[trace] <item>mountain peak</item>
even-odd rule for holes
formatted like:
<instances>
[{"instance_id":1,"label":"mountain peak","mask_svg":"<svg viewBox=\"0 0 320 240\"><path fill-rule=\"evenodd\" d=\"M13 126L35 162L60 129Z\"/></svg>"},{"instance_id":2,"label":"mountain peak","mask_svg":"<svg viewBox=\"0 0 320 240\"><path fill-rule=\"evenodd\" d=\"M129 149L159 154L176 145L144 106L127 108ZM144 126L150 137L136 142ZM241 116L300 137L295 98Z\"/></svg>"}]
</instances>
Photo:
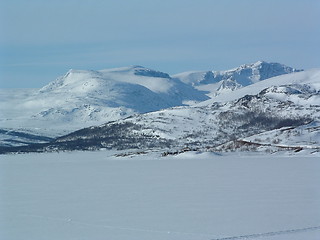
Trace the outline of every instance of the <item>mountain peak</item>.
<instances>
[{"instance_id":1,"label":"mountain peak","mask_svg":"<svg viewBox=\"0 0 320 240\"><path fill-rule=\"evenodd\" d=\"M133 69L147 69L147 68L141 65L131 65L130 67Z\"/></svg>"},{"instance_id":2,"label":"mountain peak","mask_svg":"<svg viewBox=\"0 0 320 240\"><path fill-rule=\"evenodd\" d=\"M260 60L255 63L253 64L256 65L260 65L266 63L267 63L267 62L263 60Z\"/></svg>"},{"instance_id":3,"label":"mountain peak","mask_svg":"<svg viewBox=\"0 0 320 240\"><path fill-rule=\"evenodd\" d=\"M135 68L134 70L134 74L138 76L154 77L159 78L165 78L170 79L171 77L170 78L169 74L162 72L153 70L146 68Z\"/></svg>"},{"instance_id":4,"label":"mountain peak","mask_svg":"<svg viewBox=\"0 0 320 240\"><path fill-rule=\"evenodd\" d=\"M217 139L226 139L213 130L222 127L223 131L228 125L230 120L246 119L246 112L239 117L233 113L236 109L258 110L257 114L266 109L266 104L271 103L270 108L279 103L279 108L274 109L269 113L283 113L283 107L289 106L285 115L293 110L297 113L304 111L300 111L300 106L305 106L306 113L314 108L319 109L320 70L306 71L280 76L282 74L299 71L278 63L269 63L261 60L255 63L242 65L235 69L221 72L213 71L189 73L184 75L193 81L183 83L176 77L171 78L168 74L139 66L135 66L95 71L70 69L67 73L40 90L18 100L21 104L17 105L17 100L3 104L1 111L11 114L2 122L7 126L22 126L27 129L38 129L37 132L50 132L50 136L58 135L64 132L69 132L75 129L125 118L134 114L154 111L179 106L190 103L207 100L209 95L213 98L208 101L189 107L174 108L156 113L151 113L137 116L137 124L143 123L143 117L156 116L145 124L146 128L142 132L138 126L132 134L139 132L145 133L156 132L156 139L160 136L168 136L172 140L176 136L187 141L193 136L197 138L209 139L209 136L218 136ZM251 100L245 99L247 106L252 106L252 108L233 103L247 95L258 95ZM184 133L187 123L192 131L187 135L174 135ZM236 106L225 113L215 114L219 107L222 112L231 107ZM227 116L231 116L224 124L220 126L220 120L224 120ZM193 131L194 127L199 122L199 132ZM256 124L256 115L250 115L252 121ZM278 76L263 81L265 76ZM208 126L209 122L210 129L203 130L202 126ZM209 133L208 138L202 138L205 132ZM251 134L259 130L259 123ZM157 132L163 123L163 132ZM218 124L216 128L211 126L214 121ZM172 126L172 136L167 130ZM16 106L15 113L12 113L12 106ZM262 119L264 124L268 123L267 119ZM212 121L207 118L212 113ZM203 121L198 121L200 114ZM246 83L253 85L244 87ZM299 106L294 108L293 103ZM197 77L202 80L197 82ZM181 133L177 132L180 127ZM115 129L111 125L110 129Z\"/></svg>"},{"instance_id":5,"label":"mountain peak","mask_svg":"<svg viewBox=\"0 0 320 240\"><path fill-rule=\"evenodd\" d=\"M214 71L192 72L187 72L174 75L174 77L179 79L181 81L194 87L199 90L209 91L208 96L214 97L220 94L232 91L252 84L270 78L285 74L302 71L303 70L298 70L280 63L272 62L267 62L262 60L256 61L258 62L248 64L244 64L232 69L223 71Z\"/></svg>"},{"instance_id":6,"label":"mountain peak","mask_svg":"<svg viewBox=\"0 0 320 240\"><path fill-rule=\"evenodd\" d=\"M98 71L104 74L111 74L109 73L116 74L126 74L140 76L150 77L161 78L165 78L169 79L171 78L169 74L159 71L154 70L140 65L132 65L132 66L116 68L109 69L105 69Z\"/></svg>"},{"instance_id":7,"label":"mountain peak","mask_svg":"<svg viewBox=\"0 0 320 240\"><path fill-rule=\"evenodd\" d=\"M79 70L71 69L63 76L58 78L44 87L33 97L35 102L41 104L33 114L33 119L45 119L55 122L65 122L65 125L72 125L78 122L84 126L96 123L102 123L105 121L111 121L137 113L155 111L161 109L184 105L185 102L191 101L201 101L209 99L204 93L195 89L190 86L170 77L167 73L157 71L136 65L134 66L102 70L98 71L90 70Z\"/></svg>"}]
</instances>

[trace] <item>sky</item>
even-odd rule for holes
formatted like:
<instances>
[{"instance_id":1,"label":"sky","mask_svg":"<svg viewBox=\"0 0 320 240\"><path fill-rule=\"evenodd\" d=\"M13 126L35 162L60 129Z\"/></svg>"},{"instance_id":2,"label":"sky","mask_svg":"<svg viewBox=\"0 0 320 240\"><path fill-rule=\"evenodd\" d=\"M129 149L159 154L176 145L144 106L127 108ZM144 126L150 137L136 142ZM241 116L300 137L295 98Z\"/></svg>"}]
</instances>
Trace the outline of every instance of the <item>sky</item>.
<instances>
[{"instance_id":1,"label":"sky","mask_svg":"<svg viewBox=\"0 0 320 240\"><path fill-rule=\"evenodd\" d=\"M0 0L0 88L39 88L63 75L70 69L95 70L134 65L140 65L171 74L195 70L227 70L246 63L251 63L261 60L281 63L297 68L307 69L320 67L320 0L166 0L57 0L53 1L33 0Z\"/></svg>"}]
</instances>

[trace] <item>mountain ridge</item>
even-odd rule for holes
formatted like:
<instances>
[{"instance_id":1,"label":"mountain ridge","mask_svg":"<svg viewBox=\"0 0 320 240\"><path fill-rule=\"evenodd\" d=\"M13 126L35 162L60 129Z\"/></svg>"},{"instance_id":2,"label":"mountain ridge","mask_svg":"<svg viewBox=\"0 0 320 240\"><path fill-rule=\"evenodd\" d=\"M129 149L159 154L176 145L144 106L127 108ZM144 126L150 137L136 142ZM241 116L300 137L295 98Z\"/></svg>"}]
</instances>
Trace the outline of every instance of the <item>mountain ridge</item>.
<instances>
[{"instance_id":1,"label":"mountain ridge","mask_svg":"<svg viewBox=\"0 0 320 240\"><path fill-rule=\"evenodd\" d=\"M205 151L228 151L247 150L254 151L258 150L275 152L280 151L320 151L320 105L313 104L320 101L320 70L311 70L300 73L294 73L265 80L264 85L260 82L244 88L243 93L248 93L253 88L257 93L251 95L245 94L230 101L218 102L211 102L199 105L174 107L153 112L135 115L119 120L103 124L99 126L82 129L58 138L46 145L35 145L20 149L16 151L55 151L111 149L126 150L158 150L178 152L182 149ZM313 133L312 141L308 142L308 137L297 137L297 132L305 136L310 130L311 125ZM289 133L291 138L289 142L285 140ZM278 86L273 84L278 82ZM262 86L266 87L261 90Z\"/></svg>"},{"instance_id":2,"label":"mountain ridge","mask_svg":"<svg viewBox=\"0 0 320 240\"><path fill-rule=\"evenodd\" d=\"M221 94L209 99L205 92L193 88L192 84L183 83L178 79L165 73L137 66L98 70L97 71L77 70L71 70L61 77L39 90L34 91L38 98L30 98L22 105L31 109L36 105L43 108L31 117L30 125L23 125L11 129L0 127L3 133L16 132L18 136L40 136L39 129L43 126L48 127L47 132L41 130L44 136L55 137L65 135L79 129L95 125L103 126L108 122L112 121L111 125L125 132L131 132L120 124L130 123L130 119L137 119L132 126L132 134L125 146L131 141L139 145L146 141L151 146L155 146L157 141L161 145L183 147L191 141L194 147L198 141L200 145L207 142L202 139L210 139L209 135L202 133L207 132L216 137L211 137L211 142L219 136L230 140L229 135L220 131L224 128L219 122L223 121L214 113L210 113L214 108L223 116L235 117L243 119L242 113L231 115L222 112L229 112L233 108L231 103L249 94L267 97L273 100L275 106L290 102L298 106L308 103L318 103L318 82L320 71L316 70L292 73L259 81L244 87L230 79L224 80L223 85L224 90L230 86L229 94ZM289 119L280 120L283 116L272 117L271 111L266 115L262 111L252 112L248 110L247 114L252 121L258 117L265 120L284 122L290 123ZM260 66L266 62L258 62L254 64L247 64L226 72L241 71L238 69L245 69L249 66ZM13 146L19 146L19 142L27 142L27 139L12 139ZM10 136L1 136L6 145L10 144ZM310 118L301 116L296 120L304 122ZM201 102L190 106L186 105L187 101L192 102ZM261 98L250 98L256 101L267 101ZM241 135L232 133L235 137L247 137ZM195 141L193 136L197 135L202 136ZM144 123L142 127L137 125L138 122ZM50 103L50 108L42 102ZM104 109L101 104L110 106ZM163 117L169 112L170 117ZM151 123L146 116L151 116ZM58 119L58 124L51 124ZM113 139L120 138L114 134ZM106 94L109 99L103 99ZM278 86L282 84L291 86ZM138 142L135 138L141 139ZM77 126L77 121L81 122ZM32 128L38 128L33 131Z\"/></svg>"},{"instance_id":3,"label":"mountain ridge","mask_svg":"<svg viewBox=\"0 0 320 240\"><path fill-rule=\"evenodd\" d=\"M229 70L221 71L206 71L200 72L194 71L182 73L173 76L188 84L193 86L199 90L205 90L209 91L208 96L212 97L232 91L264 80L273 77L290 73L303 71L303 70L290 67L280 63L261 61L249 64L244 64L238 67Z\"/></svg>"},{"instance_id":4,"label":"mountain ridge","mask_svg":"<svg viewBox=\"0 0 320 240\"><path fill-rule=\"evenodd\" d=\"M185 84L176 79L172 79L168 74L137 66L120 68L97 71L77 70L70 70L63 76L58 78L42 88L34 91L23 97L18 102L13 99L5 104L3 103L9 98L4 98L2 102L1 109L7 117L1 119L0 123L3 128L24 128L31 129L42 128L47 128L44 124L62 129L71 131L85 127L115 120L139 113L154 111L179 105L184 105L184 101L201 101L209 99L204 93ZM17 109L14 113L11 109ZM49 133L44 130L45 135ZM59 130L56 134L60 134Z\"/></svg>"}]
</instances>

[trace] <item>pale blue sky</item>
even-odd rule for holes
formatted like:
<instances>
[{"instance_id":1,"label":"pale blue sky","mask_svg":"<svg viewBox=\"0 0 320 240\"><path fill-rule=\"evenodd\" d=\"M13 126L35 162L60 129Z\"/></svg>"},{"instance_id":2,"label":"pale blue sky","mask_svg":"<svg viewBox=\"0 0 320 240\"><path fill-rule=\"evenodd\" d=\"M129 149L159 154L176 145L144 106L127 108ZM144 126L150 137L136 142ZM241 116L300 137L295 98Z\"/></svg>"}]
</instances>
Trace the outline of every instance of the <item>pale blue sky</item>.
<instances>
[{"instance_id":1,"label":"pale blue sky","mask_svg":"<svg viewBox=\"0 0 320 240\"><path fill-rule=\"evenodd\" d=\"M190 70L226 70L242 64L262 60L280 62L298 68L308 69L320 66L320 0L314 0L185 0L132 0L128 1L110 0L57 0L53 1L35 0L1 0L0 5L0 87L41 87L71 69L100 69L132 65L141 65L172 74Z\"/></svg>"}]
</instances>

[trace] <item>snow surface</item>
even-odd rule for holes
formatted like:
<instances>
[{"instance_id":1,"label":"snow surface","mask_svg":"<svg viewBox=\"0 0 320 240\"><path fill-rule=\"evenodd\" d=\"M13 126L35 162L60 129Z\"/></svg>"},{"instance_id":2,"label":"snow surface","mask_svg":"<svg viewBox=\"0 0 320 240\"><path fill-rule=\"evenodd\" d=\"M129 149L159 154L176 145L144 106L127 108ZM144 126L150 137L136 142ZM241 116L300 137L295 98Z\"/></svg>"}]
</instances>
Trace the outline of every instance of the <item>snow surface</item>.
<instances>
[{"instance_id":1,"label":"snow surface","mask_svg":"<svg viewBox=\"0 0 320 240\"><path fill-rule=\"evenodd\" d=\"M286 147L301 147L305 149L320 149L320 123L317 121L315 121L310 124L305 125L294 128L292 127L286 127L279 129L268 131L245 138L243 140L248 142L261 144L264 145L268 145Z\"/></svg>"},{"instance_id":2,"label":"snow surface","mask_svg":"<svg viewBox=\"0 0 320 240\"><path fill-rule=\"evenodd\" d=\"M38 129L47 136L51 137L50 132L57 134L67 127L68 132L82 128L84 124L96 124L100 121L104 123L99 133L103 134L103 126L112 127L124 123L136 125L136 130L132 131L125 129L126 132L135 138L139 136L144 139L146 135L176 141L176 146L182 147L187 146L210 147L225 143L235 138L246 138L270 129L271 121L306 119L299 124L306 124L313 120L319 123L320 115L320 70L317 69L285 75L264 80L228 94L220 95L213 99L196 105L171 108L133 116L110 123L106 123L112 114L118 119L117 113L120 113L122 108L126 109L128 115L129 108L116 106L112 108L103 107L99 104L93 106L91 101L100 101L96 94L93 99L90 94L103 89L116 89L114 94L117 101L122 98L122 91L126 91L126 83L110 80L105 77L101 79L93 76L106 74L110 76L117 74L128 77L126 81L136 81L136 74L149 79L150 74L155 81L160 76L168 80L165 73L157 72L139 67L108 70L102 72L71 71L64 77L41 90L39 94L46 94L37 102L45 101L49 102L60 101L71 95L71 101L67 99L62 108L54 107L41 112L42 122L38 117L26 122L21 122L21 131L18 127L18 138L7 134L12 132L5 129L0 129L0 139L3 145L15 145L25 143L29 140L20 136L25 136L23 128L34 127L33 131L29 129L26 133L36 135ZM288 139L287 135L277 132L265 137L258 137L261 143L269 144L277 141L297 146L303 146L319 148L320 135L315 133L311 139L308 130L297 130L295 134L290 137L290 141L282 141ZM155 99L144 102L139 98L130 97L131 95L124 94L124 101L128 96L127 104L132 103L141 108L160 101ZM95 83L99 87L95 90L82 93L77 87L82 86L90 89ZM3 119L2 124L8 128L6 124L21 120L14 118L8 121ZM258 118L262 125L256 124L255 119L265 113L265 120ZM80 138L87 139L91 137L88 131ZM123 87L104 87L111 84ZM254 97L244 96L250 94L259 94ZM146 89L140 85L132 85L136 87ZM296 134L305 135L297 139ZM41 138L36 140L30 139L34 142L40 142ZM269 127L263 128L270 120ZM88 101L83 106L80 101ZM70 93L66 94L66 89L70 89ZM86 85L88 80L92 86ZM291 126L288 122L283 126ZM112 94L108 93L109 101ZM93 78L90 80L86 73ZM76 91L77 97L72 96ZM62 96L58 97L61 90ZM251 112L251 120L248 118ZM44 131L48 128L48 133ZM132 110L131 114L136 113ZM278 140L273 139L275 136ZM135 89L131 87L127 89ZM214 102L219 101L223 103Z\"/></svg>"},{"instance_id":3,"label":"snow surface","mask_svg":"<svg viewBox=\"0 0 320 240\"><path fill-rule=\"evenodd\" d=\"M238 99L246 95L255 95L267 88L274 86L290 85L299 84L297 85L307 84L312 87L316 91L320 91L320 69L310 69L312 70L301 71L303 72L292 73L275 77L262 81L256 83L236 90L231 93L233 94L222 94L215 97L206 101L199 103L198 106L204 106L210 104L214 102L226 102Z\"/></svg>"},{"instance_id":4,"label":"snow surface","mask_svg":"<svg viewBox=\"0 0 320 240\"><path fill-rule=\"evenodd\" d=\"M260 61L252 64L246 64L231 70L221 71L192 72L177 74L172 77L165 73L140 66L133 66L95 71L91 70L70 70L64 75L40 89L24 90L14 90L0 89L0 146L7 146L22 145L28 142L36 142L31 139L19 137L26 134L37 135L49 137L58 137L82 128L118 120L137 114L156 111L172 107L186 105L193 105L210 97L214 97L218 94L228 96L233 91L246 85L274 76L291 72L297 70L278 63L269 63ZM5 133L19 132L18 136L12 136Z\"/></svg>"},{"instance_id":5,"label":"snow surface","mask_svg":"<svg viewBox=\"0 0 320 240\"><path fill-rule=\"evenodd\" d=\"M258 61L258 62L250 64L245 64L233 69L224 71L191 71L177 74L172 76L178 79L185 83L193 86L197 89L207 91L207 95L211 98L222 94L227 94L235 90L258 82L269 78L294 72L299 72L303 70L298 70L279 63L275 63L262 61Z\"/></svg>"},{"instance_id":6,"label":"snow surface","mask_svg":"<svg viewBox=\"0 0 320 240\"><path fill-rule=\"evenodd\" d=\"M181 149L187 146L193 149L200 149L213 148L230 141L240 138L251 138L249 142L254 142L256 134L261 141L256 143L272 144L279 143L294 147L313 148L314 150L319 149L320 139L319 130L320 106L312 105L316 98L320 103L320 96L316 90L303 86L307 89L301 93L297 90L302 86L297 86L277 89L273 87L269 88L262 93L251 97L244 97L234 101L218 104L216 103L199 107L177 107L149 113L133 116L129 118L115 122L102 125L98 127L88 129L82 133L77 132L59 139L62 142L74 141L75 144L79 139L95 139L99 144L96 146L115 147L114 140L110 141L105 137L110 137L111 130L119 128L124 130L117 133L121 134L124 131L127 135L121 135L120 140L127 137L135 139L146 139L146 136L153 136L153 141L159 138L176 141L172 143L171 148L177 147ZM288 132L282 132L281 127L296 127L309 123L312 122L313 133L311 138L310 129L304 127L293 129L291 133L289 142ZM290 100L294 100L298 104L294 104L286 100L284 102L277 100L284 97ZM135 147L142 148L143 145L136 144ZM293 92L291 94L286 94L287 89ZM116 147L123 147L123 143L117 141L121 144ZM268 132L273 129L280 129L275 131ZM264 131L268 131L263 138ZM135 126L132 130L129 126ZM167 146L162 145L163 149ZM170 148L169 151L175 151ZM123 128L120 126L128 126ZM143 140L139 143L143 144Z\"/></svg>"},{"instance_id":7,"label":"snow surface","mask_svg":"<svg viewBox=\"0 0 320 240\"><path fill-rule=\"evenodd\" d=\"M15 155L5 155L0 158L0 239L11 240L68 240L72 239L93 240L139 240L143 239L164 240L206 240L221 239L316 240L320 239L320 197L319 180L320 164L319 157L308 156L242 155L237 154L220 156L210 153L187 153L172 157L159 157L159 152L133 157L113 157L114 152L102 151L100 152L85 152Z\"/></svg>"},{"instance_id":8,"label":"snow surface","mask_svg":"<svg viewBox=\"0 0 320 240\"><path fill-rule=\"evenodd\" d=\"M65 75L59 78L40 89L28 90L10 90L4 89L0 90L0 129L11 130L11 129L48 136L59 136L82 128L117 120L139 113L154 111L171 107L184 105L186 101L201 101L209 99L204 93L199 91L177 79L172 79L168 74L156 71L139 66L127 67L97 71L73 70L68 71ZM7 136L0 137L4 140Z\"/></svg>"}]
</instances>

